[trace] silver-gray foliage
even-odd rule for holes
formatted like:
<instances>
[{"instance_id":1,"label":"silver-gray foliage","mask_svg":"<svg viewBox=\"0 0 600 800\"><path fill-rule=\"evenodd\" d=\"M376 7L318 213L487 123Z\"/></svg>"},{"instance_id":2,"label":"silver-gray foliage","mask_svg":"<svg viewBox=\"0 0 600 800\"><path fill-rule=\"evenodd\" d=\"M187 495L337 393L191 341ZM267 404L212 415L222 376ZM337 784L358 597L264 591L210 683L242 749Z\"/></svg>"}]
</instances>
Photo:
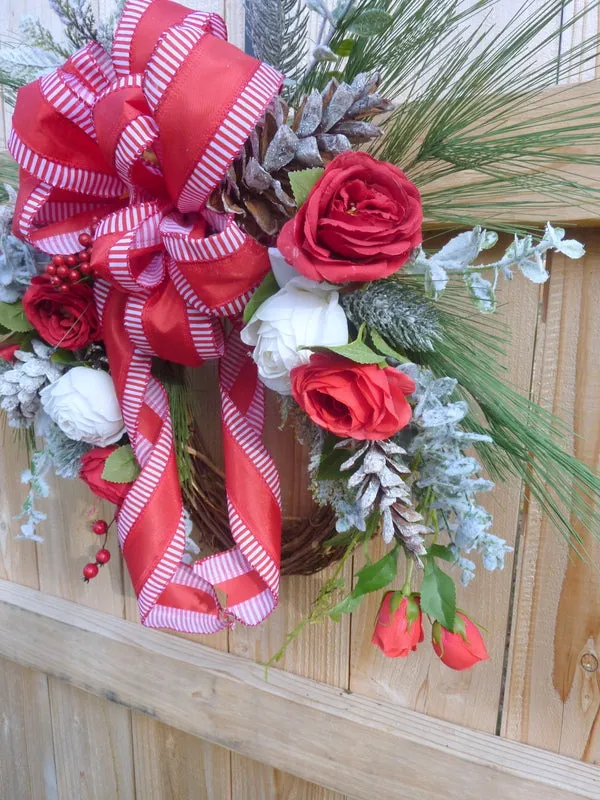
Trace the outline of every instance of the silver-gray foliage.
<instances>
[{"instance_id":1,"label":"silver-gray foliage","mask_svg":"<svg viewBox=\"0 0 600 800\"><path fill-rule=\"evenodd\" d=\"M69 439L55 423L48 421L44 428L45 447L50 457L55 474L62 478L73 479L78 476L81 466L81 458L93 447L86 443Z\"/></svg>"},{"instance_id":2,"label":"silver-gray foliage","mask_svg":"<svg viewBox=\"0 0 600 800\"><path fill-rule=\"evenodd\" d=\"M7 233L0 233L0 302L13 303L22 298L32 277L41 273L48 258L17 238Z\"/></svg>"},{"instance_id":3,"label":"silver-gray foliage","mask_svg":"<svg viewBox=\"0 0 600 800\"><path fill-rule=\"evenodd\" d=\"M29 487L28 493L23 503L21 511L14 519L23 521L20 526L20 533L14 538L31 540L37 542L43 541L42 537L38 535L36 531L39 524L46 520L47 515L36 508L36 500L48 497L50 492L49 486L45 477L51 466L51 461L47 450L33 452L29 468L22 473L21 482Z\"/></svg>"},{"instance_id":4,"label":"silver-gray foliage","mask_svg":"<svg viewBox=\"0 0 600 800\"><path fill-rule=\"evenodd\" d=\"M493 518L477 501L477 493L490 491L495 484L480 476L483 467L475 458L465 453L475 442L491 441L490 436L463 431L461 424L468 412L467 402L452 400L458 382L451 378L436 379L431 371L414 364L405 364L398 368L415 380L416 390L411 399L416 403L413 413L413 424L418 431L406 447L410 455L418 458L419 476L414 485L415 495L422 497L429 491L434 496L430 507L437 512L440 529L447 532L461 572L461 581L466 584L474 575L474 564L462 555L477 550L487 570L503 569L505 553L511 550L504 540L490 533Z\"/></svg>"},{"instance_id":5,"label":"silver-gray foliage","mask_svg":"<svg viewBox=\"0 0 600 800\"><path fill-rule=\"evenodd\" d=\"M542 239L536 240L530 234L523 237L515 236L513 241L499 260L486 264L475 264L475 260L482 252L494 246L498 240L497 234L478 227L455 236L437 252L428 256L420 246L404 268L406 273L423 275L428 295L439 298L447 288L450 274L461 275L477 308L483 312L494 312L496 305L496 289L500 275L512 280L514 269L518 269L528 280L536 284L544 283L549 277L546 267L546 256L549 251L555 251L575 260L585 255L583 245L576 240L565 239L565 229L555 228L547 222ZM482 277L481 272L492 272L492 281Z\"/></svg>"},{"instance_id":6,"label":"silver-gray foliage","mask_svg":"<svg viewBox=\"0 0 600 800\"><path fill-rule=\"evenodd\" d=\"M9 427L31 427L41 407L39 393L43 387L57 380L65 367L50 360L54 349L35 338L32 342L32 352L16 351L14 363L0 362L0 408L6 412Z\"/></svg>"}]
</instances>

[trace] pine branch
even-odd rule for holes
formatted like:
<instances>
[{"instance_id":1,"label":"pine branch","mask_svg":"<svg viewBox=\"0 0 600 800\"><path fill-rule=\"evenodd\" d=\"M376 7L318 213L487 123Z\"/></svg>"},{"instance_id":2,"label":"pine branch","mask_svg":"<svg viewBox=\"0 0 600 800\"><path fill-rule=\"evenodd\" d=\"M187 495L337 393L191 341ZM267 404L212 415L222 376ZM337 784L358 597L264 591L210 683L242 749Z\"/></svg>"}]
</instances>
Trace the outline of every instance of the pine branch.
<instances>
[{"instance_id":1,"label":"pine branch","mask_svg":"<svg viewBox=\"0 0 600 800\"><path fill-rule=\"evenodd\" d=\"M247 25L255 56L279 70L291 81L296 81L300 76L307 53L309 13L302 0L245 0Z\"/></svg>"}]
</instances>

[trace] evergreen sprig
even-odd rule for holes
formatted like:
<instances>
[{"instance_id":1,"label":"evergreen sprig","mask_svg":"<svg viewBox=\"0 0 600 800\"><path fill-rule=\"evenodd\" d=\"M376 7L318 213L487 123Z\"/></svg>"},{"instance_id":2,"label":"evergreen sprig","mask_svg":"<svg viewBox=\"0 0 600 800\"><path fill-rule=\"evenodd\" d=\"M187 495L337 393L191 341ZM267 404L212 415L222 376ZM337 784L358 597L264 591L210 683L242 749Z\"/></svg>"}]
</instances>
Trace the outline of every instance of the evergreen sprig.
<instances>
[{"instance_id":1,"label":"evergreen sprig","mask_svg":"<svg viewBox=\"0 0 600 800\"><path fill-rule=\"evenodd\" d=\"M245 0L246 23L255 56L274 67L284 74L288 80L294 81L300 76L307 53L309 12L302 0Z\"/></svg>"}]
</instances>

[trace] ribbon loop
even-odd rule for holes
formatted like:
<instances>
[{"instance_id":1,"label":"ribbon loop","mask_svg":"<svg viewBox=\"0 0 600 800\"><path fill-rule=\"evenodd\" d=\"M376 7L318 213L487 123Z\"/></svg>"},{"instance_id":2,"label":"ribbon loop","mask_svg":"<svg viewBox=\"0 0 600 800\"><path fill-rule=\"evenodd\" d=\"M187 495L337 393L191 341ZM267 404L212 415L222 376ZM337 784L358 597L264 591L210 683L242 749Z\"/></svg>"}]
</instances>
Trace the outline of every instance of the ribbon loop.
<instances>
[{"instance_id":1,"label":"ribbon loop","mask_svg":"<svg viewBox=\"0 0 600 800\"><path fill-rule=\"evenodd\" d=\"M93 217L98 217L91 260L96 274L95 295L111 370L128 434L142 471L118 511L118 537L132 578L143 624L196 633L215 632L237 620L254 626L272 611L278 598L281 514L278 473L262 442L264 392L235 321L269 268L266 250L244 234L231 217L210 212L204 205L282 84L281 75L226 43L226 27L218 15L194 12L169 0L128 0L115 35L112 58L96 44L81 49L59 70L20 90L9 145L23 172L15 217L15 232L49 254L76 252L80 233L90 230ZM221 358L219 371L229 517L236 548L189 565L183 563L186 521L180 489L167 393L151 371L154 356L195 367L210 358ZM225 341L221 317L233 317L233 330ZM215 587L228 597L222 608Z\"/></svg>"}]
</instances>

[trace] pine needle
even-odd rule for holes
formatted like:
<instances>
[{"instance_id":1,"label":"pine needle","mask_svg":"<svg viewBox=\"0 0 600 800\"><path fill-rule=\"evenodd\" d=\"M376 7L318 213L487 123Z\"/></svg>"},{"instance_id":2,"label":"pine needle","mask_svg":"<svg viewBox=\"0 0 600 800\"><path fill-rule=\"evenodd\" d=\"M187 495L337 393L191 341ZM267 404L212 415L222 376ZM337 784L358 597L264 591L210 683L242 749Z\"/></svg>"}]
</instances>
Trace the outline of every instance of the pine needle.
<instances>
[{"instance_id":1,"label":"pine needle","mask_svg":"<svg viewBox=\"0 0 600 800\"><path fill-rule=\"evenodd\" d=\"M415 360L430 368L437 377L453 376L458 380L461 396L470 403L473 412L465 421L466 429L491 435L494 444L477 443L476 449L492 478L504 481L514 475L523 481L533 499L538 502L552 523L580 557L585 555L585 546L577 523L583 525L595 538L600 539L600 476L565 450L563 445L573 434L567 423L523 396L509 384L502 361L508 340L508 332L500 322L488 317L471 317L466 314L466 308L451 291L440 303L440 322L444 332L434 351L415 354Z\"/></svg>"}]
</instances>

